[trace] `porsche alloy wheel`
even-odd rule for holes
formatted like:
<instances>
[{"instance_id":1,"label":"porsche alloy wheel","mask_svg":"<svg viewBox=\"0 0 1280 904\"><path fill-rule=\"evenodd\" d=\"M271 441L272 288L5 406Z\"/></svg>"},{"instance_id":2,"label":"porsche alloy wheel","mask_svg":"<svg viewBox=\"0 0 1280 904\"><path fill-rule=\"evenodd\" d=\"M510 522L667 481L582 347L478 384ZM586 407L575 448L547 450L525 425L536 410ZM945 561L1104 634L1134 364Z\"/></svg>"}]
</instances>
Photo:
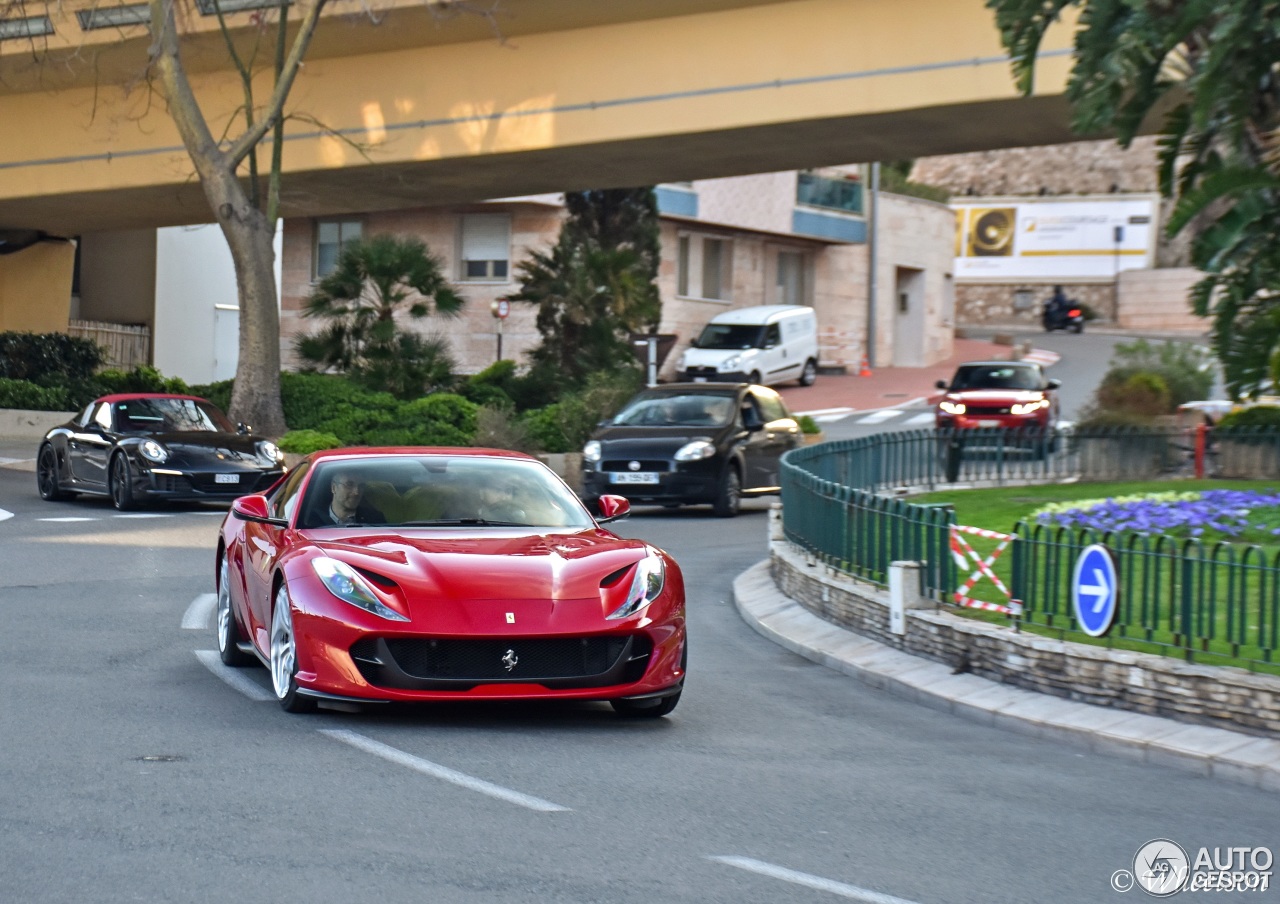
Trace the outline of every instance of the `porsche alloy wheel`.
<instances>
[{"instance_id":1,"label":"porsche alloy wheel","mask_svg":"<svg viewBox=\"0 0 1280 904\"><path fill-rule=\"evenodd\" d=\"M37 480L39 492L42 498L47 501L57 501L67 499L70 495L60 489L60 481L56 454L52 446L46 444L40 450L37 466Z\"/></svg>"},{"instance_id":2,"label":"porsche alloy wheel","mask_svg":"<svg viewBox=\"0 0 1280 904\"><path fill-rule=\"evenodd\" d=\"M111 461L109 481L109 487L110 497L115 508L121 511L127 511L136 507L131 482L130 468L124 454L117 454Z\"/></svg>"},{"instance_id":3,"label":"porsche alloy wheel","mask_svg":"<svg viewBox=\"0 0 1280 904\"><path fill-rule=\"evenodd\" d=\"M229 569L227 559L224 554L220 569L217 599L217 638L220 657L224 664L231 667L244 667L254 661L252 657L242 651L238 646L239 630L230 597Z\"/></svg>"},{"instance_id":4,"label":"porsche alloy wheel","mask_svg":"<svg viewBox=\"0 0 1280 904\"><path fill-rule=\"evenodd\" d=\"M277 699L285 711L295 713L312 709L312 702L298 693L296 678L297 666L296 643L293 628L291 606L286 586L282 583L277 591L271 624L269 661L273 688Z\"/></svg>"}]
</instances>

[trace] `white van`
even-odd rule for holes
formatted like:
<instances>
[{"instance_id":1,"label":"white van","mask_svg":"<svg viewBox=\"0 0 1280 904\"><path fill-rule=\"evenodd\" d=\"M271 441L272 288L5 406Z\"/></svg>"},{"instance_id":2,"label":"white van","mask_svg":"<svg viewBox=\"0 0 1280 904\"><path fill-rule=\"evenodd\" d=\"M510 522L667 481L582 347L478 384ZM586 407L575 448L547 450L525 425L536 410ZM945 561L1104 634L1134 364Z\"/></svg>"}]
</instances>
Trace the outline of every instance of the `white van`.
<instances>
[{"instance_id":1,"label":"white van","mask_svg":"<svg viewBox=\"0 0 1280 904\"><path fill-rule=\"evenodd\" d=\"M818 353L816 317L812 308L798 305L769 305L730 310L715 316L677 361L677 378L683 382L745 382L768 385L794 380L805 386L812 385L817 377Z\"/></svg>"}]
</instances>

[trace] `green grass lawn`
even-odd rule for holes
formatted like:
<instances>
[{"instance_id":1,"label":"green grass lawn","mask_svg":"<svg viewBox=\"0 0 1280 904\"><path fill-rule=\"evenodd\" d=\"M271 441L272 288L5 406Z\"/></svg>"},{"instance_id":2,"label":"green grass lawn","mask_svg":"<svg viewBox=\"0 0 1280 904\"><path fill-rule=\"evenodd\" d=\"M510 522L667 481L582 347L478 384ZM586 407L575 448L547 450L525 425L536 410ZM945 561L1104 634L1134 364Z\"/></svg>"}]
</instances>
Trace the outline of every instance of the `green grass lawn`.
<instances>
[{"instance_id":1,"label":"green grass lawn","mask_svg":"<svg viewBox=\"0 0 1280 904\"><path fill-rule=\"evenodd\" d=\"M1041 546L1030 564L1035 592L1055 599L1033 603L1040 611L1030 613L1024 629L1049 636L1144 652L1178 654L1164 645L1174 643L1175 598L1183 580L1172 559L1177 543L1153 537L1146 541L1152 550L1162 541L1166 556L1141 556L1161 578L1158 594L1148 586L1145 601L1141 587L1127 587L1122 573L1122 606L1131 606L1131 624L1122 630L1119 622L1107 637L1094 639L1077 632L1067 632L1073 557L1068 549L1055 556L1049 548ZM1257 640L1258 621L1272 622L1276 608L1270 604L1274 574L1261 568L1243 569L1205 563L1193 588L1203 610L1199 633L1212 634L1211 640L1195 641L1195 661L1229 665L1280 674L1280 664L1264 662L1265 654ZM1071 484L936 492L912 498L913 503L953 506L957 524L1008 532L1046 504L1160 493L1221 489L1275 492L1280 486L1274 481L1197 480ZM1245 537L1262 548L1268 565L1280 550L1280 544L1266 532L1256 531ZM997 604L1007 601L989 580L982 578L967 595ZM1012 584L1012 556L1008 548L993 568L1008 587ZM1006 625L1011 619L1000 614L964 608L964 615ZM966 536L974 550L985 557L996 545L996 541ZM1257 521L1280 522L1280 512L1259 512ZM1204 537L1203 548L1210 551L1218 537ZM957 581L963 581L972 569L971 565L959 571ZM1052 627L1042 624L1056 607Z\"/></svg>"}]
</instances>

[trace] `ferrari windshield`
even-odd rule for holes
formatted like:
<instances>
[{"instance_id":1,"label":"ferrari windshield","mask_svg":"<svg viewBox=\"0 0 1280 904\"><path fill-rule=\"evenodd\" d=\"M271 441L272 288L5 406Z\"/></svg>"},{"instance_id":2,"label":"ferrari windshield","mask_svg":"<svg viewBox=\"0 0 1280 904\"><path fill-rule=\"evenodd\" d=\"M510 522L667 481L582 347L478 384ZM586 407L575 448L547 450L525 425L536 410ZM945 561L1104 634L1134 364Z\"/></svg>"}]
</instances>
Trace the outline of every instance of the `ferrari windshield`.
<instances>
[{"instance_id":1,"label":"ferrari windshield","mask_svg":"<svg viewBox=\"0 0 1280 904\"><path fill-rule=\"evenodd\" d=\"M1042 376L1038 369L1024 365L996 364L962 365L957 371L950 387L951 391L1002 389L1025 391L1041 390L1045 388Z\"/></svg>"},{"instance_id":2,"label":"ferrari windshield","mask_svg":"<svg viewBox=\"0 0 1280 904\"><path fill-rule=\"evenodd\" d=\"M342 458L317 462L306 487L297 526L304 529L340 526L397 527L517 527L579 530L594 527L594 521L575 495L550 469L537 461L496 457L440 454L405 455Z\"/></svg>"},{"instance_id":3,"label":"ferrari windshield","mask_svg":"<svg viewBox=\"0 0 1280 904\"><path fill-rule=\"evenodd\" d=\"M618 426L720 427L728 424L735 413L734 407L735 395L723 393L699 393L693 392L682 394L665 392L661 393L642 393L630 400L614 418L612 424Z\"/></svg>"},{"instance_id":4,"label":"ferrari windshield","mask_svg":"<svg viewBox=\"0 0 1280 904\"><path fill-rule=\"evenodd\" d=\"M235 433L236 429L222 412L207 401L195 399L177 398L136 398L114 403L114 418L117 431L125 433L218 432Z\"/></svg>"}]
</instances>

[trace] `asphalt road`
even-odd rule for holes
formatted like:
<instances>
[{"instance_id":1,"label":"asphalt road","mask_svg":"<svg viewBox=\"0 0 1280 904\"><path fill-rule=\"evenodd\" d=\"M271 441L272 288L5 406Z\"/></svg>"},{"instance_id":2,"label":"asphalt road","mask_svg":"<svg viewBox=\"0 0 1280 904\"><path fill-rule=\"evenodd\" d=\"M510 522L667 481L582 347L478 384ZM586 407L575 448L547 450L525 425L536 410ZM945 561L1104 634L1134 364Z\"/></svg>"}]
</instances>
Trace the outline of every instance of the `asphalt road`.
<instances>
[{"instance_id":1,"label":"asphalt road","mask_svg":"<svg viewBox=\"0 0 1280 904\"><path fill-rule=\"evenodd\" d=\"M444 706L291 716L266 701L266 670L211 670L196 653L215 649L208 611L217 510L158 510L145 517L120 517L103 502L41 503L29 473L0 469L0 559L0 899L14 902L221 902L231 899L322 902L819 902L853 900L882 904L972 904L1115 901L1108 878L1152 838L1171 838L1185 846L1277 845L1276 796L989 728L904 702L784 651L745 627L730 602L731 578L765 555L765 499L734 520L715 520L707 510L640 510L617 531L664 545L686 571L691 639L690 683L672 718L645 723L619 720L605 704Z\"/></svg>"}]
</instances>

